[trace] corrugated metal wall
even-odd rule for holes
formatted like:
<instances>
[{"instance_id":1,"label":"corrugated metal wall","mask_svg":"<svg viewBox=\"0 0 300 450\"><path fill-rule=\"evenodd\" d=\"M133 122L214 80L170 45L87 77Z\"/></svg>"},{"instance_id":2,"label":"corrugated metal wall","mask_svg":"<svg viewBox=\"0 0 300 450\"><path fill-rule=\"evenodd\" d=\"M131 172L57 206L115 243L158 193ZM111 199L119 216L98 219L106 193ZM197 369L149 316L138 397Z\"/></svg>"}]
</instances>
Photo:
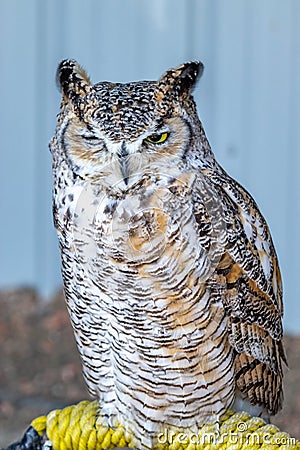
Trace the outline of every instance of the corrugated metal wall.
<instances>
[{"instance_id":1,"label":"corrugated metal wall","mask_svg":"<svg viewBox=\"0 0 300 450\"><path fill-rule=\"evenodd\" d=\"M213 148L219 160L230 174L241 182L255 197L270 225L280 260L284 278L286 313L285 327L290 331L300 331L300 306L297 284L300 272L300 238L300 177L300 0L294 0L72 0L0 0L1 69L0 74L1 104L1 173L0 182L1 234L1 256L0 287L31 285L38 287L43 294L51 294L60 284L58 249L51 216L51 161L47 146L55 126L55 117L59 107L59 98L54 79L57 64L62 58L73 57L86 67L94 81L106 80L121 81L157 78L166 69L191 59L201 59L207 68L195 94L201 116Z\"/></svg>"}]
</instances>

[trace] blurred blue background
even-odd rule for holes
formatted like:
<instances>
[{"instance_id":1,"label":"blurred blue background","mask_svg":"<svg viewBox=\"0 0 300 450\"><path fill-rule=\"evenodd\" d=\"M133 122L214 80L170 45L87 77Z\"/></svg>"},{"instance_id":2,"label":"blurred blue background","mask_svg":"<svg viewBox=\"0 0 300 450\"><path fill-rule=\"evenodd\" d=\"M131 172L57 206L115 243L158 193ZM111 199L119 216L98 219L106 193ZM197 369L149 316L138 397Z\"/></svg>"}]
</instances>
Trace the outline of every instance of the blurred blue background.
<instances>
[{"instance_id":1,"label":"blurred blue background","mask_svg":"<svg viewBox=\"0 0 300 450\"><path fill-rule=\"evenodd\" d=\"M0 0L1 69L0 74L1 104L1 154L0 200L1 216L0 251L1 255L0 288L35 286L43 296L50 296L61 286L60 267L57 242L52 222L51 203L51 160L47 145L54 131L60 99L55 83L56 66L62 58L75 58L87 69L93 80L129 81L141 79L156 79L168 68L192 59L200 59L205 65L205 72L195 92L199 113L216 156L225 169L251 192L268 221L279 257L285 288L285 329L289 332L300 332L300 306L298 290L298 280L300 276L300 176L300 0L294 0L75 0Z\"/></svg>"}]
</instances>

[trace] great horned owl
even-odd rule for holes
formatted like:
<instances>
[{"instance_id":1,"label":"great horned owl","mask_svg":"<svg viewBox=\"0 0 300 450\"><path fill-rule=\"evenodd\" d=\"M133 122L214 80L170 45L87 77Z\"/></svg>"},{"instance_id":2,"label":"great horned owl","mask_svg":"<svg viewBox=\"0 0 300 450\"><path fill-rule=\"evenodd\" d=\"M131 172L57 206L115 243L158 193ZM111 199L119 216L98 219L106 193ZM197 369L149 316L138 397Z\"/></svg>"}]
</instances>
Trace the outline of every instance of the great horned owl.
<instances>
[{"instance_id":1,"label":"great horned owl","mask_svg":"<svg viewBox=\"0 0 300 450\"><path fill-rule=\"evenodd\" d=\"M201 62L190 62L168 71L157 81L122 83L101 82L93 85L85 72L75 60L63 60L56 75L62 92L62 101L56 133L50 145L53 157L53 212L60 245L65 295L89 391L96 397L109 424L121 423L135 434L139 448L147 448L158 431L167 425L192 429L208 421L215 421L230 407L241 408L257 414L275 414L282 403L282 363L285 359L282 341L282 285L277 259L268 227L252 197L220 167L213 155L196 111L192 90L203 69Z\"/></svg>"}]
</instances>

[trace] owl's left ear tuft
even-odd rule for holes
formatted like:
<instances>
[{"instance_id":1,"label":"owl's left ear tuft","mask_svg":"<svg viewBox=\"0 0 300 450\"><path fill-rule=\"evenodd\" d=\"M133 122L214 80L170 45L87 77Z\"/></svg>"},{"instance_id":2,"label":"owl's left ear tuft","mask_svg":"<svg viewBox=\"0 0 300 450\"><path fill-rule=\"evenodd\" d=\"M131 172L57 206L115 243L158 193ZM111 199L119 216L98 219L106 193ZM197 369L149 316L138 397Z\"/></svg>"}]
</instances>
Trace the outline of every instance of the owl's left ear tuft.
<instances>
[{"instance_id":1,"label":"owl's left ear tuft","mask_svg":"<svg viewBox=\"0 0 300 450\"><path fill-rule=\"evenodd\" d=\"M193 62L189 62L185 64L176 69L180 71L179 80L181 91L190 91L194 87L196 82L202 75L204 69L204 65L200 62L199 61L195 61Z\"/></svg>"},{"instance_id":2,"label":"owl's left ear tuft","mask_svg":"<svg viewBox=\"0 0 300 450\"><path fill-rule=\"evenodd\" d=\"M195 85L197 80L201 77L204 69L204 65L199 61L191 61L193 62L188 62L177 67L169 70L163 74L159 81L160 84L165 85L165 88L170 88L174 91L175 89L180 95L191 92Z\"/></svg>"}]
</instances>

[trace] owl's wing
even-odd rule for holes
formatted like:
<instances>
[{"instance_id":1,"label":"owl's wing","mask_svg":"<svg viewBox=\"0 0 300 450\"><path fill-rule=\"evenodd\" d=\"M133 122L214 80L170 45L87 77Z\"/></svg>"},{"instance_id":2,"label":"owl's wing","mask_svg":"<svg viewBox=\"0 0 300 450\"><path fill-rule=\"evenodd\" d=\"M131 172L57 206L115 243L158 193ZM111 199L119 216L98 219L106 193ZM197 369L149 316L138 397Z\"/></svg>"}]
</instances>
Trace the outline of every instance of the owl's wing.
<instances>
[{"instance_id":1,"label":"owl's wing","mask_svg":"<svg viewBox=\"0 0 300 450\"><path fill-rule=\"evenodd\" d=\"M252 404L259 405L267 409L270 414L275 414L281 406L282 398L282 361L286 362L282 341L282 323L281 319L283 314L281 277L276 254L268 227L255 202L250 194L224 172L214 172L209 177L213 184L217 196L221 199L223 220L226 234L226 241L225 250L216 269L216 275L219 280L220 284L224 286L222 294L224 307L228 317L228 329L229 341L235 352L235 373L237 387L244 397L249 399Z\"/></svg>"}]
</instances>

